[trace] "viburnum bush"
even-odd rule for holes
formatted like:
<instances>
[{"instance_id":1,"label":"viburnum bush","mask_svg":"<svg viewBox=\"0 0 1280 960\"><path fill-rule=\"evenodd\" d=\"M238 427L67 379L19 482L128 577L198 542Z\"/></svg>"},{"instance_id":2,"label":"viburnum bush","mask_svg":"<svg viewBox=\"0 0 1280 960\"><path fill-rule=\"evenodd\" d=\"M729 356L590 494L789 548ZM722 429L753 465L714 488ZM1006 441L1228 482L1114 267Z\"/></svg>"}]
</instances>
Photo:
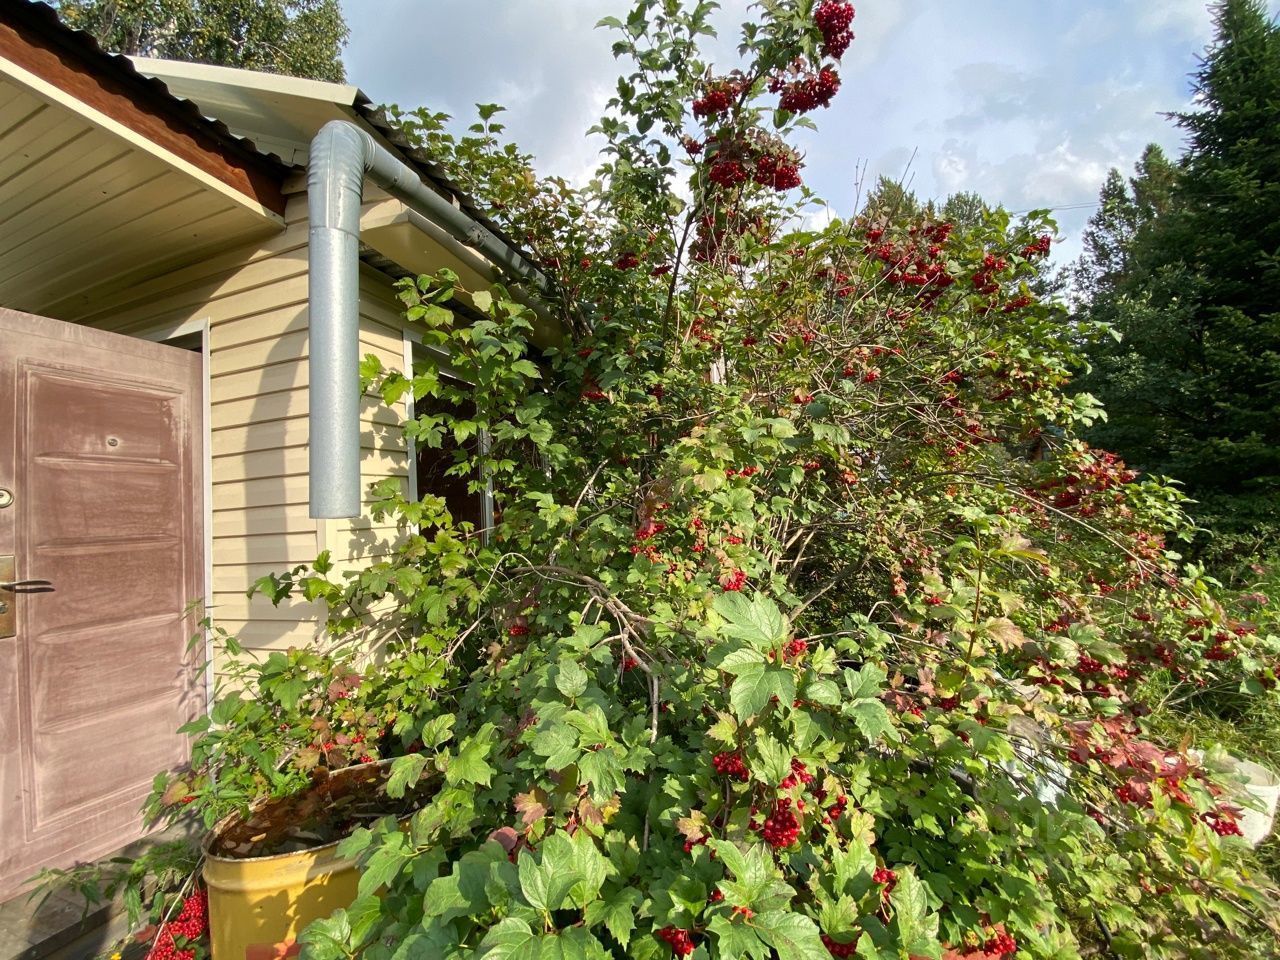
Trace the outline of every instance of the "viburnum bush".
<instances>
[{"instance_id":1,"label":"viburnum bush","mask_svg":"<svg viewBox=\"0 0 1280 960\"><path fill-rule=\"evenodd\" d=\"M358 901L304 933L305 957L750 957L754 958L1247 957L1273 948L1276 902L1236 837L1240 800L1182 745L1152 735L1139 691L1151 682L1274 698L1280 640L1222 602L1200 570L1182 567L1167 542L1185 528L1177 493L1075 437L1100 412L1090 398L1066 393L1082 333L1037 292L1052 225L986 210L963 222L874 212L805 229L801 158L788 138L840 90L837 59L850 47L853 8L837 0L769 0L744 28L737 69L717 73L700 56L713 4L641 0L616 29L615 54L635 62L598 129L608 144L598 180L583 190L532 177L526 156L498 144L487 114L469 137L454 141L437 114L406 115L411 128L485 200L552 277L538 314L502 288L463 291L450 273L402 282L406 314L429 346L449 355L452 374L363 367L368 388L387 402L433 398L404 430L419 445L458 440L454 472L493 492L498 518L483 534L453 523L438 497L409 503L396 480L378 485L378 512L403 526L394 554L347 578L322 566L270 580L273 598L297 591L329 602L334 634L383 639L379 666L360 667L360 696L405 706L392 790L435 776L440 788L409 824L360 829L342 848L363 863ZM537 349L532 331L552 318L567 335L561 348Z\"/></svg>"}]
</instances>

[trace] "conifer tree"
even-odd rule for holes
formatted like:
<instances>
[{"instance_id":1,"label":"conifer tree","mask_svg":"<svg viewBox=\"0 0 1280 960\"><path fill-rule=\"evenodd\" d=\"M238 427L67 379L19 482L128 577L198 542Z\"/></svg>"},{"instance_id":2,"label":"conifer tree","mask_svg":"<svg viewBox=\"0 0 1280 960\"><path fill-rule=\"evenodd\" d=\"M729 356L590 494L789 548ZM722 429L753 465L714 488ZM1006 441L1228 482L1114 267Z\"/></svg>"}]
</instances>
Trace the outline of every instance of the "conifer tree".
<instances>
[{"instance_id":1,"label":"conifer tree","mask_svg":"<svg viewBox=\"0 0 1280 960\"><path fill-rule=\"evenodd\" d=\"M1196 108L1175 118L1188 137L1186 151L1174 172L1150 148L1128 190L1114 174L1102 188L1103 207L1090 225L1076 286L1090 300L1083 317L1112 323L1124 339L1119 345L1100 343L1091 355L1094 369L1082 385L1105 401L1111 420L1095 429L1094 441L1122 453L1133 466L1179 479L1196 502L1196 516L1216 534L1212 551L1220 557L1252 551L1270 542L1280 527L1280 30L1260 0L1225 0L1214 8L1216 36L1195 76Z\"/></svg>"}]
</instances>

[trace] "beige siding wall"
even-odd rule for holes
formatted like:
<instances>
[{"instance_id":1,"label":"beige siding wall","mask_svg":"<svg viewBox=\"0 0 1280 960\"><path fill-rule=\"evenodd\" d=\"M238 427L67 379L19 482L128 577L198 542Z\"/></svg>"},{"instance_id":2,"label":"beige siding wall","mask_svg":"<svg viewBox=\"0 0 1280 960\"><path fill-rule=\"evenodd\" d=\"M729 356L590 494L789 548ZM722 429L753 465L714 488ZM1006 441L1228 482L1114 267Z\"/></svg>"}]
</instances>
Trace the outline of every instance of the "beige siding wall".
<instances>
[{"instance_id":1,"label":"beige siding wall","mask_svg":"<svg viewBox=\"0 0 1280 960\"><path fill-rule=\"evenodd\" d=\"M401 478L407 492L408 452L398 426L403 410L391 410L372 398L363 400L361 410L363 516L352 520L313 521L308 516L307 224L305 194L291 196L284 230L266 241L212 256L205 261L94 299L92 305L59 317L124 333L137 333L194 319L210 325L210 433L212 460L212 595L214 620L252 650L306 644L315 639L324 615L317 607L298 600L275 607L259 596L249 600L245 592L257 577L311 562L320 550L329 549L338 568L355 569L386 555L396 537L395 527L374 522L369 512L368 484L388 476ZM388 369L403 369L403 323L393 284L383 273L361 265L360 355L376 354Z\"/></svg>"}]
</instances>

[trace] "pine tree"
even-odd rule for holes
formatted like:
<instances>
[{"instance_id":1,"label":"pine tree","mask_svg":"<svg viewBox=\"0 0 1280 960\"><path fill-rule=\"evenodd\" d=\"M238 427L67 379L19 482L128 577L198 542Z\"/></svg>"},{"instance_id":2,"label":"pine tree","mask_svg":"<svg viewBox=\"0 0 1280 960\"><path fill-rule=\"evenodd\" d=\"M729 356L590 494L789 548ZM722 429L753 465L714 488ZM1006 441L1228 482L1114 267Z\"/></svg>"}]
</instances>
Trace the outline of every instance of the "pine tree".
<instances>
[{"instance_id":1,"label":"pine tree","mask_svg":"<svg viewBox=\"0 0 1280 960\"><path fill-rule=\"evenodd\" d=\"M1083 384L1109 407L1110 421L1094 430L1094 441L1118 451L1135 466L1181 480L1197 503L1197 517L1215 532L1217 555L1246 552L1272 542L1280 529L1280 27L1270 19L1262 0L1225 0L1214 8L1216 37L1195 76L1196 108L1175 118L1188 135L1186 151L1173 172L1149 153L1128 191L1112 176L1103 189L1103 207L1091 224L1076 284L1091 301L1083 317L1112 323L1124 338L1119 346L1100 344L1093 352L1094 369Z\"/></svg>"},{"instance_id":2,"label":"pine tree","mask_svg":"<svg viewBox=\"0 0 1280 960\"><path fill-rule=\"evenodd\" d=\"M330 81L346 79L340 56L349 32L337 0L60 0L58 13L70 26L90 32L105 49L121 53L217 64Z\"/></svg>"}]
</instances>

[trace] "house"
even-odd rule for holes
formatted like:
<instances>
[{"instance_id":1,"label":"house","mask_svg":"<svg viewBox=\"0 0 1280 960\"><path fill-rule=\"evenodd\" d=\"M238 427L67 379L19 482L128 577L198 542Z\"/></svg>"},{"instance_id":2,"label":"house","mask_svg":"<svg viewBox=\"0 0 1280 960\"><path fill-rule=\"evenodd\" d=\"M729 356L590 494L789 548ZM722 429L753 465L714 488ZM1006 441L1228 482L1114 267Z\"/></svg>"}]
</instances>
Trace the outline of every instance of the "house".
<instances>
[{"instance_id":1,"label":"house","mask_svg":"<svg viewBox=\"0 0 1280 960\"><path fill-rule=\"evenodd\" d=\"M369 353L402 370L421 349L403 323L393 287L395 277L451 267L472 290L503 276L543 283L536 267L425 157L413 149L355 87L215 67L108 56L88 36L65 28L43 2L11 0L0 7L0 825L0 901L14 896L37 868L97 858L138 835L138 807L156 771L184 760L185 743L174 730L207 704L196 600L252 651L307 644L322 627L323 611L300 600L275 607L245 591L261 575L311 561L322 549L352 570L384 553L396 531L375 524L367 510L367 485L383 477L402 477L411 495L431 467L395 430L397 414L358 396L358 357Z\"/></svg>"}]
</instances>

